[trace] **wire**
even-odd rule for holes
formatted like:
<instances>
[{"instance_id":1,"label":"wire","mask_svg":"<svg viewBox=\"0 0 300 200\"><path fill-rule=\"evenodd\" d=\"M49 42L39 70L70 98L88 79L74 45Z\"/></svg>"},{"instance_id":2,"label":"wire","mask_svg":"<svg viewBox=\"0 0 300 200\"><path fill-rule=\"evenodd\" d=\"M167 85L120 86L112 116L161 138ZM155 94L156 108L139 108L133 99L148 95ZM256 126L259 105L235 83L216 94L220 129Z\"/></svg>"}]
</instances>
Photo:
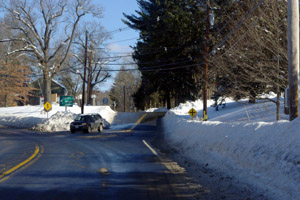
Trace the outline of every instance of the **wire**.
<instances>
[{"instance_id":1,"label":"wire","mask_svg":"<svg viewBox=\"0 0 300 200\"><path fill-rule=\"evenodd\" d=\"M239 13L237 12L238 11L234 12L233 16L230 17L230 20L227 20L225 24L219 29L218 28L218 33L221 34L221 32L226 26L228 24L233 21L233 17L237 15L235 14ZM248 1L247 0L242 2L243 3L240 7L240 8L244 5L246 5L244 4Z\"/></svg>"},{"instance_id":2,"label":"wire","mask_svg":"<svg viewBox=\"0 0 300 200\"><path fill-rule=\"evenodd\" d=\"M240 28L245 22L254 12L263 2L264 1L260 0L252 9L250 7L247 12L247 13L244 18L240 20L232 31L225 36L219 44L215 46L211 52L210 51L209 55L212 55L212 51L213 52L218 48L224 44L228 39L232 37L235 32L240 29ZM169 70L176 69L180 69L190 67L192 66L204 64L205 63L199 63L197 64L184 66L171 68L159 69L159 71ZM153 70L153 68L150 68L146 69L138 69L141 71L146 71ZM127 70L139 70L137 69L124 69ZM248 28L248 30L244 35L250 30ZM117 70L112 70L115 71L119 71ZM159 67L158 65L157 67ZM156 71L155 69L154 71Z\"/></svg>"},{"instance_id":3,"label":"wire","mask_svg":"<svg viewBox=\"0 0 300 200\"><path fill-rule=\"evenodd\" d=\"M102 44L102 45L107 46L107 45L116 43L123 42L127 41L134 40L138 39L138 37L133 37L135 38L131 38L118 41L111 42ZM97 49L104 49L102 48L94 48Z\"/></svg>"},{"instance_id":4,"label":"wire","mask_svg":"<svg viewBox=\"0 0 300 200\"><path fill-rule=\"evenodd\" d=\"M231 47L224 52L216 58L214 58L212 62L214 62L223 56L227 53L234 47L235 47L236 43L237 45L241 39L245 36L246 36L246 35L257 22L258 21L253 21L250 25L248 29L246 29L248 30L244 32L243 35L238 38L232 46L231 44ZM265 12L261 12L264 14L265 14Z\"/></svg>"},{"instance_id":5,"label":"wire","mask_svg":"<svg viewBox=\"0 0 300 200\"><path fill-rule=\"evenodd\" d=\"M165 71L177 69L181 69L188 68L205 64L204 62L200 63L193 64L189 65L173 67L169 68L160 68L162 67L169 66L189 62L192 60L187 60L189 61L171 63L169 64L158 65L156 66L150 67L143 69L134 68L126 69L102 69L101 71L105 72L109 72L128 71ZM208 54L210 55L218 48L224 44L228 39L232 37L235 32L240 29L240 28L245 22L254 12L263 2L260 0L253 8L251 11L249 7L249 9L246 16L242 19L241 19L233 30L225 36L219 44L215 46L211 52ZM138 38L132 38L130 39L123 40L121 41L117 41L119 42L131 40L136 39ZM239 40L250 30L249 28ZM128 65L136 64L138 63L128 63ZM111 42L114 43L118 43L116 42ZM141 64L143 63L139 63L137 64ZM121 64L119 65L123 65L125 64ZM235 45L237 43L236 41ZM107 43L110 44L112 43ZM223 55L226 53L222 54ZM117 64L112 64L115 65Z\"/></svg>"},{"instance_id":6,"label":"wire","mask_svg":"<svg viewBox=\"0 0 300 200\"><path fill-rule=\"evenodd\" d=\"M112 34L119 33L123 31L128 30L131 28L129 27L122 27L124 28L120 28L107 32L108 34Z\"/></svg>"},{"instance_id":7,"label":"wire","mask_svg":"<svg viewBox=\"0 0 300 200\"><path fill-rule=\"evenodd\" d=\"M225 36L221 42L217 45L213 49L209 54L211 56L214 51L221 46L230 38L231 38L236 31L239 30L239 29L245 22L254 12L263 2L264 1L260 0L259 1L254 7L251 11L250 8L249 8L247 16L243 19L239 21L237 25L233 30L234 31L232 31Z\"/></svg>"}]
</instances>

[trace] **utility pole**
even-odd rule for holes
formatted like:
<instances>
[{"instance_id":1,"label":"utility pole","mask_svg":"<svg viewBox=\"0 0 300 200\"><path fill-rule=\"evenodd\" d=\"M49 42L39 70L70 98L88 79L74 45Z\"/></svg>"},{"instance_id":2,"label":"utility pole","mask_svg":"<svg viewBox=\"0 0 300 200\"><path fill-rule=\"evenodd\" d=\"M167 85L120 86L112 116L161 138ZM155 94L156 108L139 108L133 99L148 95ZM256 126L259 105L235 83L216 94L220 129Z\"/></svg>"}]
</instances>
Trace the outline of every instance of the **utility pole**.
<instances>
[{"instance_id":1,"label":"utility pole","mask_svg":"<svg viewBox=\"0 0 300 200\"><path fill-rule=\"evenodd\" d=\"M90 38L90 42L91 40L90 47L89 58L88 65L89 63L88 70L88 76L87 91L87 104L91 104L90 99L92 91L91 90L92 69L93 53L94 48L93 47L93 43L91 37Z\"/></svg>"},{"instance_id":2,"label":"utility pole","mask_svg":"<svg viewBox=\"0 0 300 200\"><path fill-rule=\"evenodd\" d=\"M207 13L206 30L206 50L205 67L203 81L203 120L206 121L207 121L208 117L207 112L207 98L208 80L208 76L209 58L209 43L210 25L210 0L207 0L207 9L206 7Z\"/></svg>"},{"instance_id":3,"label":"utility pole","mask_svg":"<svg viewBox=\"0 0 300 200\"><path fill-rule=\"evenodd\" d=\"M84 110L85 98L85 81L86 77L87 61L87 57L88 41L88 31L86 31L86 36L85 47L85 51L84 66L83 84L82 93L82 101L81 110L81 114L84 114Z\"/></svg>"},{"instance_id":4,"label":"utility pole","mask_svg":"<svg viewBox=\"0 0 300 200\"><path fill-rule=\"evenodd\" d=\"M288 62L289 84L289 99L290 103L289 108L289 120L291 121L299 116L298 93L298 86L299 64L299 1L297 0L289 0L288 3Z\"/></svg>"}]
</instances>

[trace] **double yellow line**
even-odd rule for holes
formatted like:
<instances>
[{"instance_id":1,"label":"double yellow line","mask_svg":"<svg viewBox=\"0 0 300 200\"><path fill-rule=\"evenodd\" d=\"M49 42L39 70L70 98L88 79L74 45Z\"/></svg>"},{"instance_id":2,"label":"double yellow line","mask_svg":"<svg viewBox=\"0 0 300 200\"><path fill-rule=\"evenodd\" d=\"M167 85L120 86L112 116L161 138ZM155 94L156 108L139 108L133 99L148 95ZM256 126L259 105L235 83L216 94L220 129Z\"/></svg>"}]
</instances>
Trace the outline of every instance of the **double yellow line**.
<instances>
[{"instance_id":1,"label":"double yellow line","mask_svg":"<svg viewBox=\"0 0 300 200\"><path fill-rule=\"evenodd\" d=\"M132 132L135 127L136 129L136 125L137 127L147 115L147 113L143 114L135 123L136 124L133 124L131 128L126 130L115 130L109 132L111 133L127 133ZM88 138L88 139L93 138L106 138L102 135L99 135L95 136L82 136L78 137L81 138L85 139ZM115 137L117 135L111 135L113 136L109 136L111 137Z\"/></svg>"},{"instance_id":2,"label":"double yellow line","mask_svg":"<svg viewBox=\"0 0 300 200\"><path fill-rule=\"evenodd\" d=\"M0 174L0 183L7 179L13 173L19 169L23 167L27 164L34 160L37 156L39 153L41 149L37 144L34 152L29 158L28 158L19 164L1 173Z\"/></svg>"},{"instance_id":3,"label":"double yellow line","mask_svg":"<svg viewBox=\"0 0 300 200\"><path fill-rule=\"evenodd\" d=\"M146 113L142 115L141 118L139 118L137 122L129 129L128 130L120 131L118 132L132 132L133 129L137 127L135 126L138 126L146 116L147 114Z\"/></svg>"}]
</instances>

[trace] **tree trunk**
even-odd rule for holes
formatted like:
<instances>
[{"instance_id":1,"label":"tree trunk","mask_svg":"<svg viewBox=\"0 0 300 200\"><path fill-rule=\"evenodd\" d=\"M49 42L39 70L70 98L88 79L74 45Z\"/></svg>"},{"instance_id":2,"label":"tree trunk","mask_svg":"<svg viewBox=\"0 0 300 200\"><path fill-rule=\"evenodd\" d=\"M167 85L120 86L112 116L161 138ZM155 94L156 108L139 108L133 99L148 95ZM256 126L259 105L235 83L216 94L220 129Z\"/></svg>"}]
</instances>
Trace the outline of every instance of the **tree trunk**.
<instances>
[{"instance_id":1,"label":"tree trunk","mask_svg":"<svg viewBox=\"0 0 300 200\"><path fill-rule=\"evenodd\" d=\"M171 101L170 94L168 91L166 98L167 104L167 108L168 110L171 109Z\"/></svg>"},{"instance_id":2,"label":"tree trunk","mask_svg":"<svg viewBox=\"0 0 300 200\"><path fill-rule=\"evenodd\" d=\"M177 107L179 104L179 95L177 91L175 93L175 105L173 106Z\"/></svg>"},{"instance_id":3,"label":"tree trunk","mask_svg":"<svg viewBox=\"0 0 300 200\"><path fill-rule=\"evenodd\" d=\"M5 98L5 107L8 107L8 95L6 91Z\"/></svg>"},{"instance_id":4,"label":"tree trunk","mask_svg":"<svg viewBox=\"0 0 300 200\"><path fill-rule=\"evenodd\" d=\"M51 77L49 77L49 73L48 75L47 71L45 71L43 77L43 89L44 103L48 102L51 103Z\"/></svg>"},{"instance_id":5,"label":"tree trunk","mask_svg":"<svg viewBox=\"0 0 300 200\"><path fill-rule=\"evenodd\" d=\"M87 103L88 105L92 105L93 103L92 97L93 91L93 89L95 85L91 84L87 87L89 87L89 91L87 97Z\"/></svg>"},{"instance_id":6,"label":"tree trunk","mask_svg":"<svg viewBox=\"0 0 300 200\"><path fill-rule=\"evenodd\" d=\"M278 89L277 94L276 109L276 116L278 122L280 119L280 92Z\"/></svg>"},{"instance_id":7,"label":"tree trunk","mask_svg":"<svg viewBox=\"0 0 300 200\"><path fill-rule=\"evenodd\" d=\"M256 99L256 95L254 91L252 89L250 93L249 102L250 104L254 104Z\"/></svg>"}]
</instances>

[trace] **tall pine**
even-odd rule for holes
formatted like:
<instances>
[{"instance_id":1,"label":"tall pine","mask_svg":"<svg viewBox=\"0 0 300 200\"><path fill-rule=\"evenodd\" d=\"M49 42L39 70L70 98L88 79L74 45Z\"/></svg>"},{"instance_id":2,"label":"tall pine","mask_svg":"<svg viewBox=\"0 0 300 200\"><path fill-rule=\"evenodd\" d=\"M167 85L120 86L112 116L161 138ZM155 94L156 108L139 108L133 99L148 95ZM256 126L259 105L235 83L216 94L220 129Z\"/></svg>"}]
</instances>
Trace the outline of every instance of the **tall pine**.
<instances>
[{"instance_id":1,"label":"tall pine","mask_svg":"<svg viewBox=\"0 0 300 200\"><path fill-rule=\"evenodd\" d=\"M140 33L140 37L134 49L133 59L137 62L138 67L142 74L142 84L139 91L136 94L135 99L141 109L145 105L146 100L155 94L159 94L160 99L156 99L157 103L165 102L168 108L188 99L191 100L197 98L199 93L200 88L199 84L203 66L199 63L203 60L205 13L203 7L198 1L194 0L137 0L141 11L136 11L136 15L124 15L126 19L123 22Z\"/></svg>"}]
</instances>

